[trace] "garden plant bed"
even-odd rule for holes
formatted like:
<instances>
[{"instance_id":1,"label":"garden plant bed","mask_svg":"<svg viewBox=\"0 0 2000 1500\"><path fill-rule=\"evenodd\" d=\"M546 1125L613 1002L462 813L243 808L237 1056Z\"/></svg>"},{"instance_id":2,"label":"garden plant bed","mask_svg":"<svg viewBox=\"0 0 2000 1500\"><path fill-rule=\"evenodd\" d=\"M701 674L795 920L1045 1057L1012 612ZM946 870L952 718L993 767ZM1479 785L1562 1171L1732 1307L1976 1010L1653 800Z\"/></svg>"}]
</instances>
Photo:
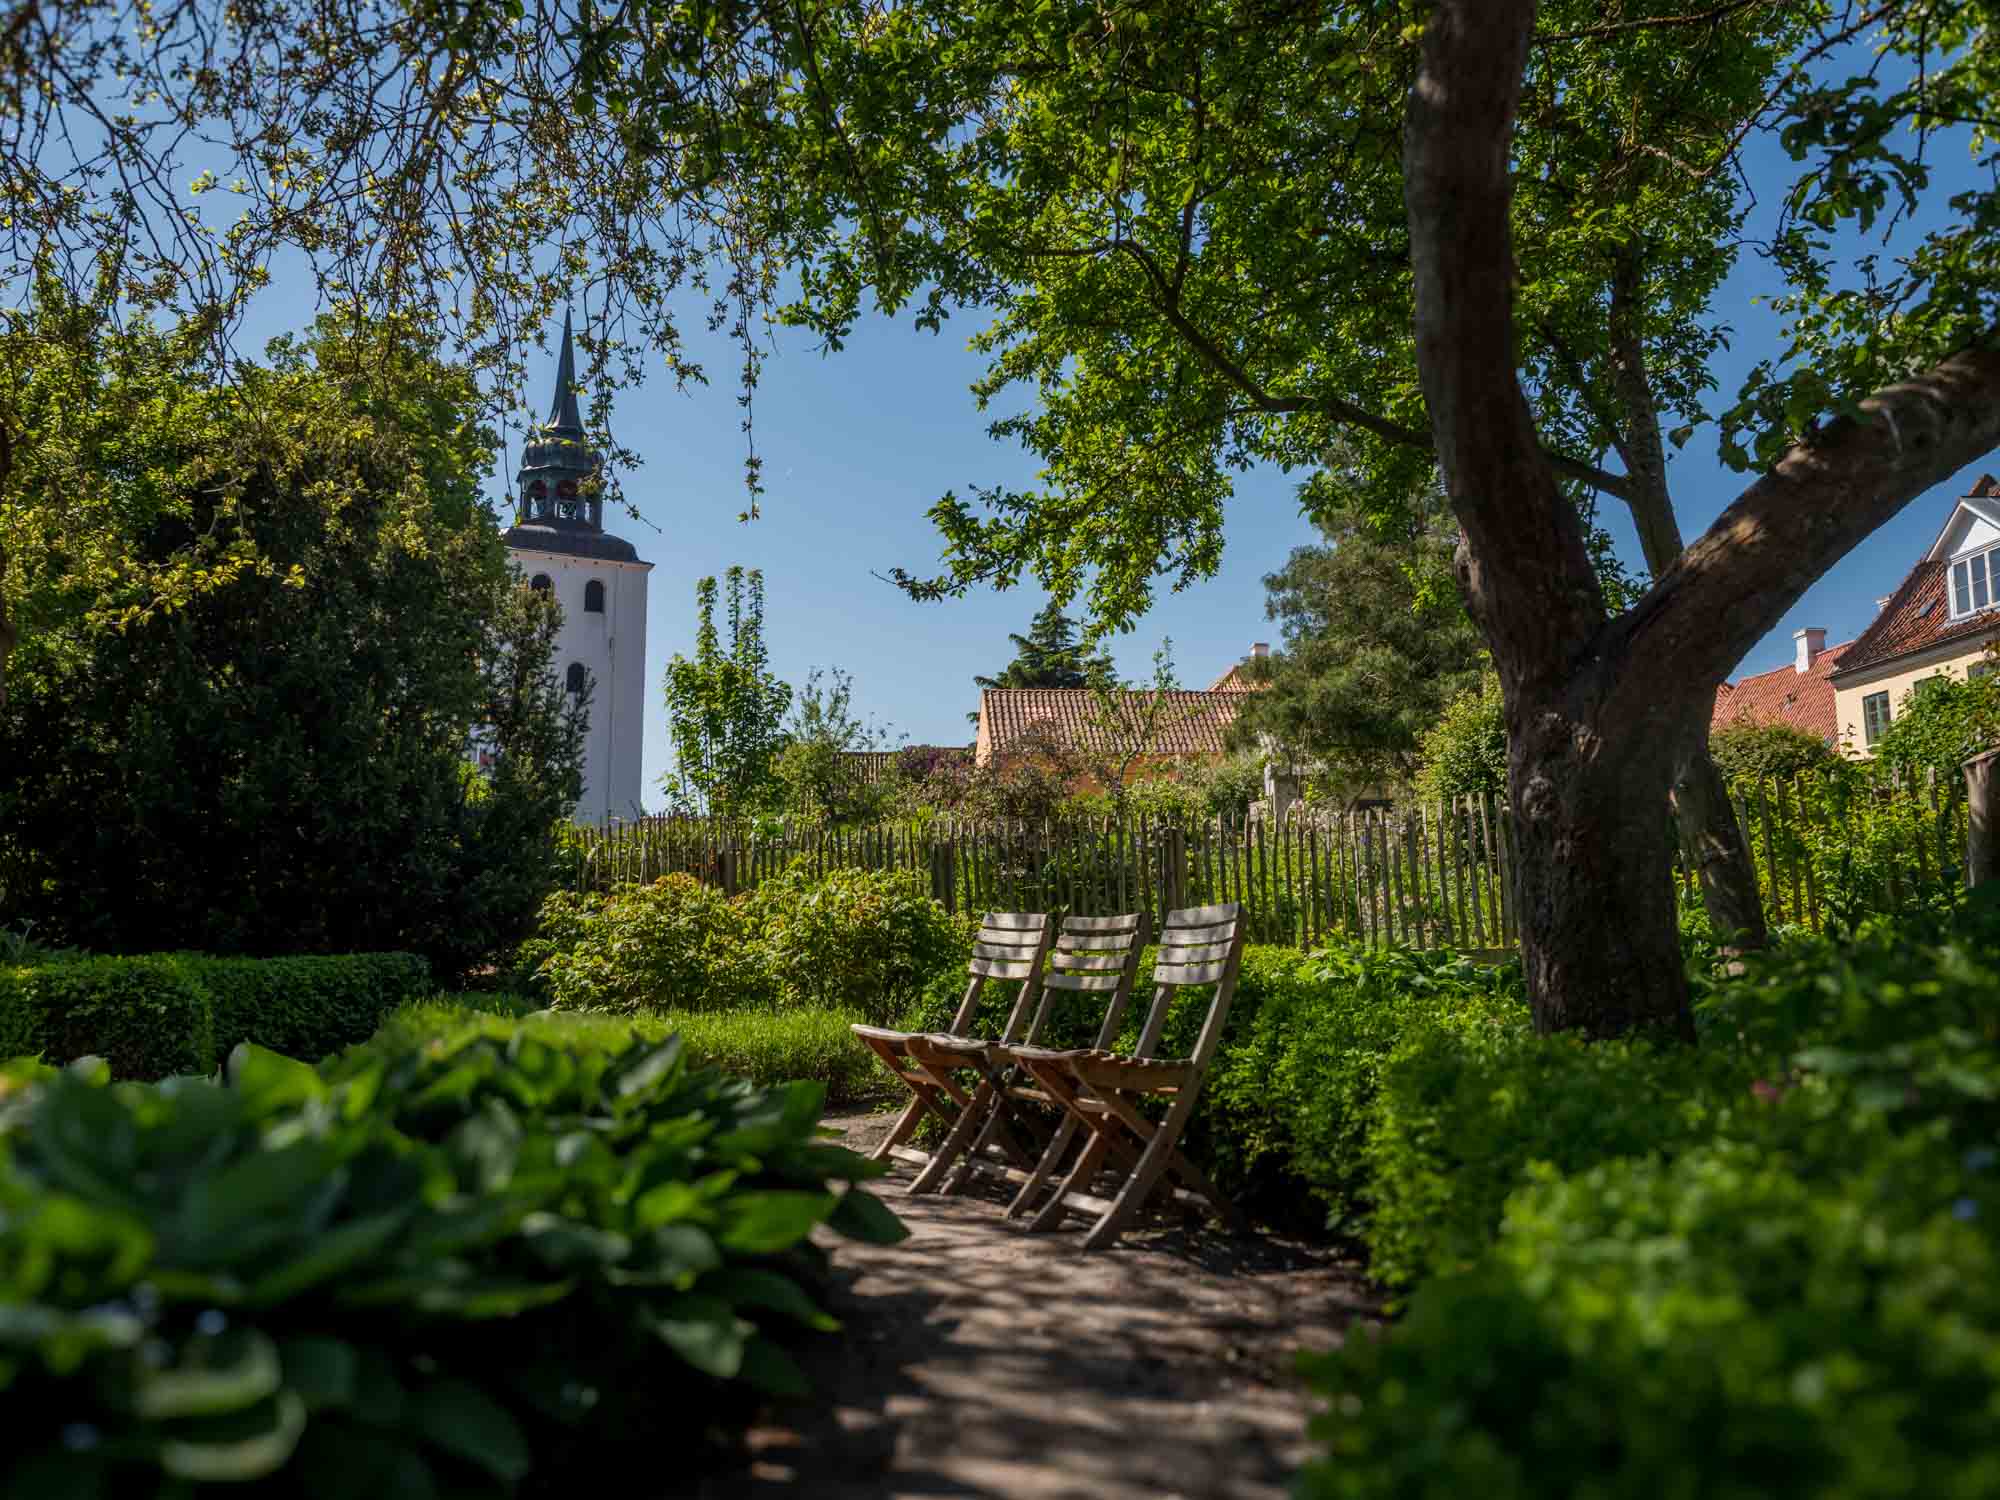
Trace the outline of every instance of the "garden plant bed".
<instances>
[{"instance_id":1,"label":"garden plant bed","mask_svg":"<svg viewBox=\"0 0 2000 1500\"><path fill-rule=\"evenodd\" d=\"M777 1409L747 1435L746 1469L710 1479L703 1500L790 1495L859 1500L902 1496L1083 1497L1104 1500L1279 1496L1306 1454L1305 1425L1314 1401L1291 1371L1297 1350L1328 1347L1353 1323L1379 1318L1379 1296L1353 1260L1326 1248L1160 1220L1144 1222L1109 1253L1081 1255L1084 1219L1057 1233L1030 1235L1000 1217L997 1191L909 1197L897 1190L913 1173L900 1164L881 1193L913 1233L893 1248L842 1244L827 1305L846 1325L840 1336L802 1354L817 1391L812 1401ZM829 1116L850 1146L867 1151L882 1138L893 1114Z\"/></svg>"}]
</instances>

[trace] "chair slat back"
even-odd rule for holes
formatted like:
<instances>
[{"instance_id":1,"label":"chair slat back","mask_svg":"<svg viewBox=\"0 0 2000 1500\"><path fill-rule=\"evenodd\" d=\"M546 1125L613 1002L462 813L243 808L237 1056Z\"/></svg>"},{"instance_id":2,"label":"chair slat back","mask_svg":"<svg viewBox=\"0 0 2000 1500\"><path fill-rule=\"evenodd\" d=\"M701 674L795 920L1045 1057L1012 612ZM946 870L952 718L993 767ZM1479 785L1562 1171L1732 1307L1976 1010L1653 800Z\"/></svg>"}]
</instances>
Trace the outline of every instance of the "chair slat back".
<instances>
[{"instance_id":1,"label":"chair slat back","mask_svg":"<svg viewBox=\"0 0 2000 1500\"><path fill-rule=\"evenodd\" d=\"M1052 934L1048 914L988 912L982 920L968 968L969 982L950 1029L952 1035L966 1035L976 1017L980 995L987 980L1019 981L1020 987L1002 1036L1011 1040L1028 1010L1029 999L1037 991Z\"/></svg>"},{"instance_id":2,"label":"chair slat back","mask_svg":"<svg viewBox=\"0 0 2000 1500\"><path fill-rule=\"evenodd\" d=\"M1204 1067L1218 1043L1235 988L1245 933L1238 902L1168 911L1162 928L1154 972L1155 994L1134 1054L1141 1059L1156 1055L1173 1002L1185 988L1211 985L1215 988L1192 1061Z\"/></svg>"},{"instance_id":3,"label":"chair slat back","mask_svg":"<svg viewBox=\"0 0 2000 1500\"><path fill-rule=\"evenodd\" d=\"M1041 1040L1058 992L1109 996L1094 1046L1106 1047L1117 1034L1135 981L1140 953L1148 940L1149 924L1143 912L1109 917L1066 917L1063 922L1043 978L1043 995L1026 1038L1031 1045Z\"/></svg>"}]
</instances>

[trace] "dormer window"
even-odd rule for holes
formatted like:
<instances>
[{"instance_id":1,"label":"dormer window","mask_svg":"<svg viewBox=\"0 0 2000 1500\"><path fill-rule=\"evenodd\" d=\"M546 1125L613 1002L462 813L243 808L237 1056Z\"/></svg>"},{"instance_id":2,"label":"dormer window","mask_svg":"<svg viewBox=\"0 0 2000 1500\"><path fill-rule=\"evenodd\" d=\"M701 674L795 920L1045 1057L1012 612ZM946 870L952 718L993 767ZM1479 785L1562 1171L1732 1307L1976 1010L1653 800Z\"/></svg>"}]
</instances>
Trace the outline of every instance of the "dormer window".
<instances>
[{"instance_id":1,"label":"dormer window","mask_svg":"<svg viewBox=\"0 0 2000 1500\"><path fill-rule=\"evenodd\" d=\"M1988 576L2000 565L2000 548L1992 548L1955 560L1952 567L1951 615L1955 618L1971 615L1989 607L1992 602L1992 584L1996 581Z\"/></svg>"}]
</instances>

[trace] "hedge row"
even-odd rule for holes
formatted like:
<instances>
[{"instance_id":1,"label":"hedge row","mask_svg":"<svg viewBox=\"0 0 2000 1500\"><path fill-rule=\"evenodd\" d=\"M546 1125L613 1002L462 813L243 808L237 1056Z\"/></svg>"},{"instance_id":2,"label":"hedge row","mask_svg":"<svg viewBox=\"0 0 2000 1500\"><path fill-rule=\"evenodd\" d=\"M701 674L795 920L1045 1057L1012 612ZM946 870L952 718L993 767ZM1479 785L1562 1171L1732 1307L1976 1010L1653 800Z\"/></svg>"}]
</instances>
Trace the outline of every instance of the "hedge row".
<instances>
[{"instance_id":1,"label":"hedge row","mask_svg":"<svg viewBox=\"0 0 2000 1500\"><path fill-rule=\"evenodd\" d=\"M58 1064L89 1054L104 1057L119 1078L153 1079L185 1073L209 1074L237 1043L246 1042L310 1061L368 1038L392 1009L429 992L426 961L412 954L386 953L253 959L182 954L87 958L0 970L0 1057L39 1056Z\"/></svg>"}]
</instances>

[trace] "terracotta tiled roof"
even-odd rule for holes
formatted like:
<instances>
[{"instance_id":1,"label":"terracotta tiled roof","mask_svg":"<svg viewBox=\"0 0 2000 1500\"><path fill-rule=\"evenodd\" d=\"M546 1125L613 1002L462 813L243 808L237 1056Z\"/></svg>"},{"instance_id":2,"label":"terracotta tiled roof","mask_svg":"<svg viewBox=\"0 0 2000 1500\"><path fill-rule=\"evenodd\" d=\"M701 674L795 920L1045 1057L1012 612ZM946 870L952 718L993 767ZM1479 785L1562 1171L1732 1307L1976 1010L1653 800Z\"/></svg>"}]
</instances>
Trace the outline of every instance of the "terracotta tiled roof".
<instances>
[{"instance_id":1,"label":"terracotta tiled roof","mask_svg":"<svg viewBox=\"0 0 2000 1500\"><path fill-rule=\"evenodd\" d=\"M982 691L978 746L980 762L1044 739L1075 748L1107 749L1107 738L1098 722L1093 693L1090 689L986 689ZM1152 753L1173 755L1222 754L1224 735L1248 694L1241 691L1174 691L1160 717L1160 741ZM1148 693L1131 692L1127 699L1146 698Z\"/></svg>"},{"instance_id":2,"label":"terracotta tiled roof","mask_svg":"<svg viewBox=\"0 0 2000 1500\"><path fill-rule=\"evenodd\" d=\"M1710 723L1714 733L1741 721L1784 724L1834 744L1838 728L1831 674L1852 655L1856 642L1823 649L1803 675L1790 665L1719 686Z\"/></svg>"},{"instance_id":3,"label":"terracotta tiled roof","mask_svg":"<svg viewBox=\"0 0 2000 1500\"><path fill-rule=\"evenodd\" d=\"M1851 647L1841 671L1851 672L1882 664L1904 655L1964 638L1972 638L2000 632L2000 619L1989 611L1953 621L1947 599L1948 561L1940 559L1920 562Z\"/></svg>"},{"instance_id":4,"label":"terracotta tiled roof","mask_svg":"<svg viewBox=\"0 0 2000 1500\"><path fill-rule=\"evenodd\" d=\"M1210 685L1208 692L1236 692L1253 690L1265 684L1253 682L1248 675L1248 662L1238 662L1230 667Z\"/></svg>"}]
</instances>

